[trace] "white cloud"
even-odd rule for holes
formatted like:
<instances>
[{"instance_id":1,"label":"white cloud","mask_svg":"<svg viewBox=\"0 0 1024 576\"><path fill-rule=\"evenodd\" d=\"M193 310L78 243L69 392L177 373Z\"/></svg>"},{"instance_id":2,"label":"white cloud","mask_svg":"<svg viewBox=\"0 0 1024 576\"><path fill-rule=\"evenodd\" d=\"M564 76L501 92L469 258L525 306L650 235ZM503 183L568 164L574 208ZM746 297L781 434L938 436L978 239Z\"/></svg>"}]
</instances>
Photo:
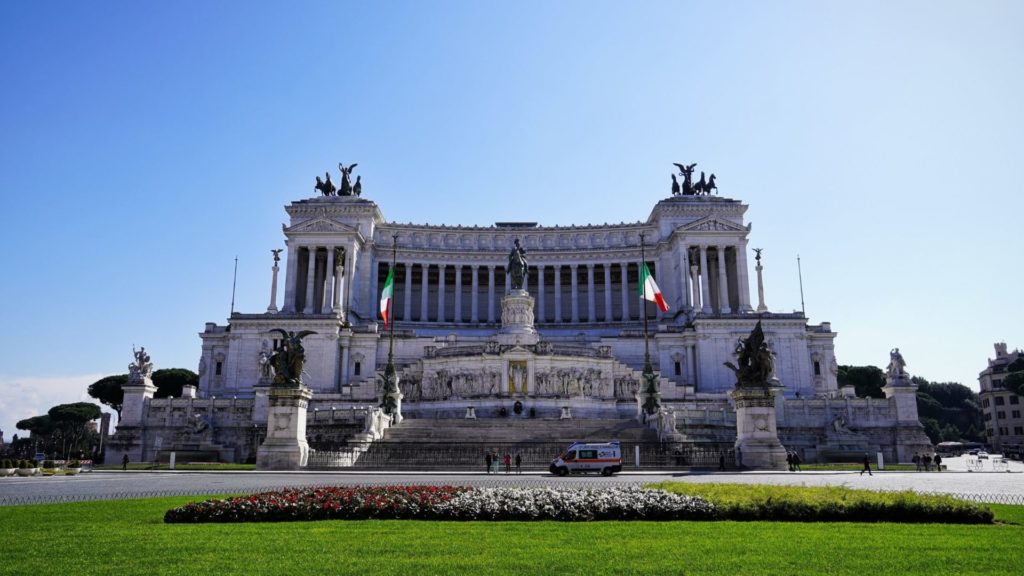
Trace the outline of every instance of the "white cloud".
<instances>
[{"instance_id":1,"label":"white cloud","mask_svg":"<svg viewBox=\"0 0 1024 576\"><path fill-rule=\"evenodd\" d=\"M90 384L105 376L103 373L90 375L43 377L16 377L0 375L0 428L4 433L4 440L9 442L13 435L26 436L29 432L16 429L15 424L20 420L45 413L54 405L79 401L100 402L88 396L87 389ZM103 407L105 412L109 412L109 408Z\"/></svg>"}]
</instances>

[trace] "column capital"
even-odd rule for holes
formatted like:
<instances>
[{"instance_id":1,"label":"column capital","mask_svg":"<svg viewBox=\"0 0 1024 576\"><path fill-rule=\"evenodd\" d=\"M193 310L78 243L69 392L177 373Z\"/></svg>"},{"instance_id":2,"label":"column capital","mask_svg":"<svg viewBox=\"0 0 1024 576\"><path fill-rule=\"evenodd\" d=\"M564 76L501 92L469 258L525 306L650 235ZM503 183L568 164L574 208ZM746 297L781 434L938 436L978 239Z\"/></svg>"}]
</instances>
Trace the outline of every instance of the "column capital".
<instances>
[{"instance_id":1,"label":"column capital","mask_svg":"<svg viewBox=\"0 0 1024 576\"><path fill-rule=\"evenodd\" d=\"M477 264L472 264L471 267L471 269L475 271L479 269L481 265Z\"/></svg>"},{"instance_id":2,"label":"column capital","mask_svg":"<svg viewBox=\"0 0 1024 576\"><path fill-rule=\"evenodd\" d=\"M574 263L569 264L569 265L572 270L577 270L579 265L580 264Z\"/></svg>"},{"instance_id":3,"label":"column capital","mask_svg":"<svg viewBox=\"0 0 1024 576\"><path fill-rule=\"evenodd\" d=\"M586 263L585 266L586 266L588 270L592 271L594 269L595 265L594 263Z\"/></svg>"}]
</instances>

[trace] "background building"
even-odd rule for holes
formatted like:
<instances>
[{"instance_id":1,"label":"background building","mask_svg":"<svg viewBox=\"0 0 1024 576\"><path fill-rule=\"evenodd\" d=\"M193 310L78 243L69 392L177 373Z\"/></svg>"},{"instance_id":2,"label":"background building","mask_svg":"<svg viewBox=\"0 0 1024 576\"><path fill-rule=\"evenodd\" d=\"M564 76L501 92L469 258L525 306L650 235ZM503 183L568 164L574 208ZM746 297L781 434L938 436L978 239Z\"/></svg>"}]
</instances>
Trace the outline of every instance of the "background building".
<instances>
[{"instance_id":1,"label":"background building","mask_svg":"<svg viewBox=\"0 0 1024 576\"><path fill-rule=\"evenodd\" d=\"M994 343L996 356L988 361L988 367L979 374L980 395L987 440L993 450L1004 453L1009 452L1021 453L1024 449L1024 407L1019 396L1004 387L1003 382L1008 373L1008 366L1024 355L1019 349L1008 353L1006 342Z\"/></svg>"}]
</instances>

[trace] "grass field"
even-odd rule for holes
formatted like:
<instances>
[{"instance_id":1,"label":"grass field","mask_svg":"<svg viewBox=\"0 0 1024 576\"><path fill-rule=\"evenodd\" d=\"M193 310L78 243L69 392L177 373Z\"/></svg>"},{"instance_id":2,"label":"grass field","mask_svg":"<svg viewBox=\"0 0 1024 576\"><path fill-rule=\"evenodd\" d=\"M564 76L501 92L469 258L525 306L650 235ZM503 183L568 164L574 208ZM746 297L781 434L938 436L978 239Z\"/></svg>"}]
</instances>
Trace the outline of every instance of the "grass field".
<instances>
[{"instance_id":1,"label":"grass field","mask_svg":"<svg viewBox=\"0 0 1024 576\"><path fill-rule=\"evenodd\" d=\"M466 523L415 521L334 521L309 523L168 525L161 522L165 510L196 498L173 498L8 507L0 507L0 574L170 574L183 576L205 574L687 574L1008 574L1024 564L1024 507L992 506L1002 524L982 526L822 523L729 522L591 522L587 523L527 522Z\"/></svg>"},{"instance_id":2,"label":"grass field","mask_svg":"<svg viewBox=\"0 0 1024 576\"><path fill-rule=\"evenodd\" d=\"M202 463L180 463L175 466L176 470L194 471L201 470L226 471L250 471L255 470L255 464ZM128 470L169 470L168 464L142 463L130 463L127 467ZM111 465L98 465L93 469L100 470L121 470L122 466L118 464Z\"/></svg>"}]
</instances>

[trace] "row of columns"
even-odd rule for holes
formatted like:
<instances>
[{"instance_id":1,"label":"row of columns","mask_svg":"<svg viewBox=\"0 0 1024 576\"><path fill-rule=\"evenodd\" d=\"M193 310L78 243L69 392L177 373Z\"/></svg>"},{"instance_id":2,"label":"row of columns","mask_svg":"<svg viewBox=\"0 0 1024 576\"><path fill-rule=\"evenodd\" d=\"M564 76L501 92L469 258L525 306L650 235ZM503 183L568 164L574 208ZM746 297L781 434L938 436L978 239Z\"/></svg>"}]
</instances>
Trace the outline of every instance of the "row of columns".
<instances>
[{"instance_id":1,"label":"row of columns","mask_svg":"<svg viewBox=\"0 0 1024 576\"><path fill-rule=\"evenodd\" d=\"M630 284L628 279L629 265L638 266L635 262L612 263L532 265L523 286L536 297L536 317L538 322L609 322L639 320L638 304L630 302L640 299L636 283ZM498 307L500 296L510 291L510 275L505 273L504 291L499 296L496 283L496 271L505 267L497 265L426 264L405 262L397 264L404 268L404 289L400 298L400 315L396 309L396 319L412 322L496 322L499 318ZM614 294L612 275L613 267L618 267L621 278L621 309L617 311L613 308ZM570 270L569 304L567 318L562 296L562 273L566 267ZM464 314L463 272L467 267L471 269L469 292L469 317ZM414 317L413 302L415 297L412 272L418 266L420 273L418 296L419 300L418 316ZM430 306L431 288L429 270L437 269L436 290L436 306L432 315ZM448 291L446 271L450 268L455 270L453 290ZM580 266L586 269L585 293L577 280ZM599 267L603 277L603 294L599 295L596 280ZM547 292L553 285L553 314L549 314ZM486 269L486 293L480 290L482 268ZM598 318L598 297L603 297L603 318ZM448 313L449 298L454 298L453 311ZM486 307L481 311L481 299L486 295Z\"/></svg>"},{"instance_id":2,"label":"row of columns","mask_svg":"<svg viewBox=\"0 0 1024 576\"><path fill-rule=\"evenodd\" d=\"M694 309L704 314L742 312L752 312L749 300L749 287L746 256L746 243L738 245L711 245L703 244L691 246L683 245L679 251L681 276L680 295L684 309L689 310ZM726 258L728 250L734 253L734 264L731 268ZM735 288L735 301L730 296L730 282ZM709 260L709 250L714 250L714 260ZM709 267L709 262L714 264L715 272Z\"/></svg>"},{"instance_id":3,"label":"row of columns","mask_svg":"<svg viewBox=\"0 0 1024 576\"><path fill-rule=\"evenodd\" d=\"M285 301L283 311L287 313L320 314L340 314L345 310L350 309L353 295L353 283L346 281L348 277L346 271L355 269L358 250L331 245L306 245L296 247L289 252ZM302 278L299 273L301 264L305 262L305 270Z\"/></svg>"}]
</instances>

